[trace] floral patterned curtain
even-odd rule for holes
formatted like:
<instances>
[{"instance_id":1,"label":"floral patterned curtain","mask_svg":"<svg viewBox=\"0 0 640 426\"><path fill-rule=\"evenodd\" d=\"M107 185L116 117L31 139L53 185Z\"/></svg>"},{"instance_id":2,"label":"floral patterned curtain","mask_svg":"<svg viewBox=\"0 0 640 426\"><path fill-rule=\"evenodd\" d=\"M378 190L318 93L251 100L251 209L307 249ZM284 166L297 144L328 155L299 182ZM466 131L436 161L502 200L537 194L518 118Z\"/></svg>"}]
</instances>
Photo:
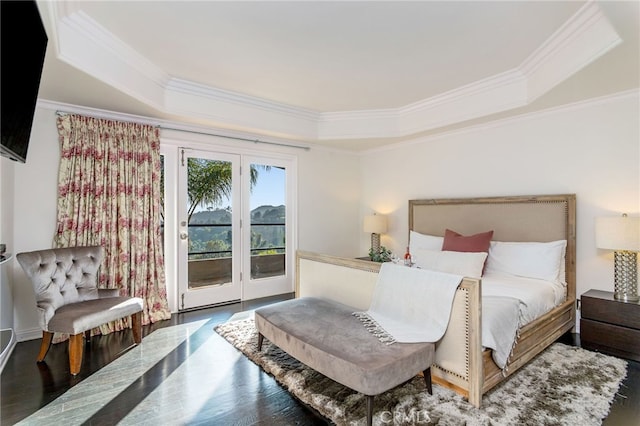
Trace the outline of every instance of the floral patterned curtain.
<instances>
[{"instance_id":1,"label":"floral patterned curtain","mask_svg":"<svg viewBox=\"0 0 640 426\"><path fill-rule=\"evenodd\" d=\"M167 303L163 252L159 218L160 202L160 175L159 130L153 126L94 118L71 114L58 117L57 122L61 151L58 185L57 230L54 240L54 247L102 245L106 252L100 272L98 286L102 288L118 288L121 295L141 297L144 301L143 324L169 319L171 314ZM103 334L129 327L127 319L105 325L99 329Z\"/></svg>"}]
</instances>

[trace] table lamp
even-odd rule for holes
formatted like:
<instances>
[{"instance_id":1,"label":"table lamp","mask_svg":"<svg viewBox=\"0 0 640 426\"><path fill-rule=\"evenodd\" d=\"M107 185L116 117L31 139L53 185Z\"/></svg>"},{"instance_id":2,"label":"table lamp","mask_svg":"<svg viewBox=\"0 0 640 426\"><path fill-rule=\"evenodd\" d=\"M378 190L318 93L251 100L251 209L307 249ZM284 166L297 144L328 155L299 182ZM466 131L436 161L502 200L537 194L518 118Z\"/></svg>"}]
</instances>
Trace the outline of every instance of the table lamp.
<instances>
[{"instance_id":1,"label":"table lamp","mask_svg":"<svg viewBox=\"0 0 640 426\"><path fill-rule=\"evenodd\" d=\"M364 221L364 232L368 232L371 233L371 248L374 253L379 252L380 246L380 234L387 232L387 222L385 216L373 214L374 215L365 216Z\"/></svg>"},{"instance_id":2,"label":"table lamp","mask_svg":"<svg viewBox=\"0 0 640 426\"><path fill-rule=\"evenodd\" d=\"M640 300L638 293L637 266L637 253L640 249L640 217L629 217L625 214L618 217L602 217L596 218L596 246L601 249L614 250L614 298L618 300L633 302Z\"/></svg>"}]
</instances>

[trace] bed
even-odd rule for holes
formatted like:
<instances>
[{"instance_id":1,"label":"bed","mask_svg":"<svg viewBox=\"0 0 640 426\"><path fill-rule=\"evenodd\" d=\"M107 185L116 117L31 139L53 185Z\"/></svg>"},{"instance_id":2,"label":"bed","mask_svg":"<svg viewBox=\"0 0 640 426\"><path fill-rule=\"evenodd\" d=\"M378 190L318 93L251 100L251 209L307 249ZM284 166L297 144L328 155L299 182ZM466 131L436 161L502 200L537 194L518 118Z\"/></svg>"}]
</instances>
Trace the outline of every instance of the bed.
<instances>
[{"instance_id":1,"label":"bed","mask_svg":"<svg viewBox=\"0 0 640 426\"><path fill-rule=\"evenodd\" d=\"M409 223L408 238L413 233L442 238L447 228L464 235L471 235L493 230L492 243L550 243L565 240L562 272L563 290L551 308L545 308L518 324L515 341L504 357L504 365L498 366L494 352L483 340L483 318L499 310L499 302L483 297L483 279L488 289L495 276L492 271L479 279L467 276L459 286L453 304L450 321L444 336L436 345L435 362L431 369L433 382L457 391L464 396L475 406L481 406L482 395L507 378L566 332L575 328L576 283L575 278L575 194L439 199L410 200L408 205ZM312 296L328 298L361 309L368 309L380 266L373 262L299 251L297 255L296 297ZM526 278L517 283L525 291L528 282ZM498 297L501 290L493 290Z\"/></svg>"}]
</instances>

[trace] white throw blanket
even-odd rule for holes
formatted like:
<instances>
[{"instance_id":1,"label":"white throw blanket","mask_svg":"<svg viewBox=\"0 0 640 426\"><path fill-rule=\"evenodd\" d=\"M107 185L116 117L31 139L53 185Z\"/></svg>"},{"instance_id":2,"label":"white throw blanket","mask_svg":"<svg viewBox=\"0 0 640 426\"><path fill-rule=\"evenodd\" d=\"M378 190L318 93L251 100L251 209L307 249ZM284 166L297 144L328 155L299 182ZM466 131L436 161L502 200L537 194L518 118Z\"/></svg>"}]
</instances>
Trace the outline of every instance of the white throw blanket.
<instances>
[{"instance_id":1,"label":"white throw blanket","mask_svg":"<svg viewBox=\"0 0 640 426\"><path fill-rule=\"evenodd\" d=\"M462 276L415 268L389 263L382 263L370 307L366 312L355 312L354 315L361 319L368 329L382 340L388 343L398 342L403 343L436 342L442 338L448 325L456 289L462 280Z\"/></svg>"},{"instance_id":2,"label":"white throw blanket","mask_svg":"<svg viewBox=\"0 0 640 426\"><path fill-rule=\"evenodd\" d=\"M520 312L520 300L512 297L488 296L482 296L482 346L493 349L492 355L495 362L501 369L505 368L515 342L518 330L520 325L518 320Z\"/></svg>"}]
</instances>

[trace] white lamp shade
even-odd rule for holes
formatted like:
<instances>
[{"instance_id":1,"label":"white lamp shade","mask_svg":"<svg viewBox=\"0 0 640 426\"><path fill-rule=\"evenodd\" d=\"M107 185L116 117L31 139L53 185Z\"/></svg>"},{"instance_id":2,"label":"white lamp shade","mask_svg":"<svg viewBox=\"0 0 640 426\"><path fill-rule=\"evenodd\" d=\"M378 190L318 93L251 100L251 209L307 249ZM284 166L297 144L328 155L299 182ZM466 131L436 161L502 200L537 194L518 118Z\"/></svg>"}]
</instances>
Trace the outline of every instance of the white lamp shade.
<instances>
[{"instance_id":1,"label":"white lamp shade","mask_svg":"<svg viewBox=\"0 0 640 426\"><path fill-rule=\"evenodd\" d=\"M601 249L640 251L640 217L634 217L621 216L617 217L602 217L596 218L596 246Z\"/></svg>"},{"instance_id":2,"label":"white lamp shade","mask_svg":"<svg viewBox=\"0 0 640 426\"><path fill-rule=\"evenodd\" d=\"M387 221L385 216L379 215L368 215L370 216L365 216L364 221L364 232L370 233L374 233L379 234L387 232Z\"/></svg>"}]
</instances>

